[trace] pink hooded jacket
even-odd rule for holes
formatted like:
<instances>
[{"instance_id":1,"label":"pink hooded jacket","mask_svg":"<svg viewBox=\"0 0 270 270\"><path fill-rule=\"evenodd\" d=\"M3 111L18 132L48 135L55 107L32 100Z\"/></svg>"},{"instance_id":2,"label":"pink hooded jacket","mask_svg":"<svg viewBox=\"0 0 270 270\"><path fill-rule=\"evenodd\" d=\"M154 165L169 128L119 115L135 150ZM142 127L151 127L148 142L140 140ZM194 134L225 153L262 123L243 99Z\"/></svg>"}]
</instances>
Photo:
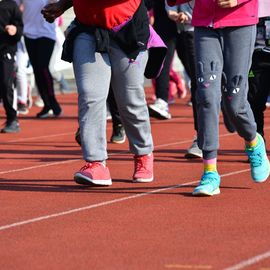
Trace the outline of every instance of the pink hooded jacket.
<instances>
[{"instance_id":1,"label":"pink hooded jacket","mask_svg":"<svg viewBox=\"0 0 270 270\"><path fill-rule=\"evenodd\" d=\"M214 28L218 28L234 26L241 26L252 25L257 24L258 20L258 0L238 0L238 6L231 8L222 8L218 6L216 0L195 0L195 6L193 11L192 26L211 26ZM167 0L168 5L172 6L178 4L188 2L191 0Z\"/></svg>"}]
</instances>

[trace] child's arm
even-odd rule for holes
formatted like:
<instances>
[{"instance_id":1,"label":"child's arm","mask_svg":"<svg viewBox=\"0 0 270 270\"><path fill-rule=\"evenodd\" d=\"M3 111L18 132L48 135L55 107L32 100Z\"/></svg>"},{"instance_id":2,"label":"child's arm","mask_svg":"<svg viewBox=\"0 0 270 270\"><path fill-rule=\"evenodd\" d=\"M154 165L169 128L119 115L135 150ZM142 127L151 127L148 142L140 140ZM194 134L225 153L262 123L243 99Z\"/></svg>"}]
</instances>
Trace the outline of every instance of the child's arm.
<instances>
[{"instance_id":1,"label":"child's arm","mask_svg":"<svg viewBox=\"0 0 270 270\"><path fill-rule=\"evenodd\" d=\"M59 0L58 2L47 4L41 11L45 19L46 20L51 23L54 22L55 19L60 16L67 10L73 6L73 4L72 0Z\"/></svg>"},{"instance_id":2,"label":"child's arm","mask_svg":"<svg viewBox=\"0 0 270 270\"><path fill-rule=\"evenodd\" d=\"M168 5L166 1L165 2L165 8L167 12L169 18L174 21L176 22L178 20L179 16L178 7L176 6L172 6L172 7Z\"/></svg>"},{"instance_id":3,"label":"child's arm","mask_svg":"<svg viewBox=\"0 0 270 270\"><path fill-rule=\"evenodd\" d=\"M13 15L10 21L10 25L6 25L5 29L8 35L12 36L12 39L16 40L14 41L19 41L23 33L23 27L22 14L18 6L16 4L15 7L12 15Z\"/></svg>"}]
</instances>

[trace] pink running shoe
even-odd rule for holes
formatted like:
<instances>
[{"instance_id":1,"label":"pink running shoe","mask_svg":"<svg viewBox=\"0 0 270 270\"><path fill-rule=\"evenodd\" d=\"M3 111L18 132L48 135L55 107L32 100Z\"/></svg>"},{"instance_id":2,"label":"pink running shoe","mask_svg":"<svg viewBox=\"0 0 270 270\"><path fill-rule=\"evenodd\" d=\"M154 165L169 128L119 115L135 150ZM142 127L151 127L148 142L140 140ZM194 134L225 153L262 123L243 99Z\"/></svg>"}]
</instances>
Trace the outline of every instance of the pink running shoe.
<instances>
[{"instance_id":1,"label":"pink running shoe","mask_svg":"<svg viewBox=\"0 0 270 270\"><path fill-rule=\"evenodd\" d=\"M152 154L138 156L134 156L135 170L134 168L133 182L140 182L144 183L145 182L149 182L153 181L153 157L153 153L150 153Z\"/></svg>"},{"instance_id":2,"label":"pink running shoe","mask_svg":"<svg viewBox=\"0 0 270 270\"><path fill-rule=\"evenodd\" d=\"M110 174L108 167L101 162L87 162L86 165L81 168L80 171L76 172L74 176L74 179L76 183L84 185L98 185L107 186L112 185L112 182Z\"/></svg>"}]
</instances>

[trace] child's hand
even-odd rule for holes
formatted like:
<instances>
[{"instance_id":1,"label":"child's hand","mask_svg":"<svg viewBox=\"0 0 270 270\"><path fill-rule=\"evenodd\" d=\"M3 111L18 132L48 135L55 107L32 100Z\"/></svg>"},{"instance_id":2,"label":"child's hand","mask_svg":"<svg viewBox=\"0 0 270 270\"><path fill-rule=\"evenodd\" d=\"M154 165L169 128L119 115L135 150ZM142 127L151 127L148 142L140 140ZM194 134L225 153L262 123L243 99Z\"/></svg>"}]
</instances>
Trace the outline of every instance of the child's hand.
<instances>
[{"instance_id":1,"label":"child's hand","mask_svg":"<svg viewBox=\"0 0 270 270\"><path fill-rule=\"evenodd\" d=\"M50 22L48 23L53 23L57 17L61 16L64 12L65 11L62 7L58 2L54 3L51 3L46 5L41 11L46 21Z\"/></svg>"},{"instance_id":2,"label":"child's hand","mask_svg":"<svg viewBox=\"0 0 270 270\"><path fill-rule=\"evenodd\" d=\"M237 6L238 3L237 0L217 0L218 6L222 8L231 8Z\"/></svg>"},{"instance_id":3,"label":"child's hand","mask_svg":"<svg viewBox=\"0 0 270 270\"><path fill-rule=\"evenodd\" d=\"M187 22L189 18L188 17L184 12L181 12L179 13L178 22L182 23L186 23Z\"/></svg>"},{"instance_id":4,"label":"child's hand","mask_svg":"<svg viewBox=\"0 0 270 270\"><path fill-rule=\"evenodd\" d=\"M179 16L178 12L170 10L168 12L168 16L171 20L176 21L178 20Z\"/></svg>"},{"instance_id":5,"label":"child's hand","mask_svg":"<svg viewBox=\"0 0 270 270\"><path fill-rule=\"evenodd\" d=\"M8 35L13 36L17 33L17 27L14 25L6 25L5 29L8 34Z\"/></svg>"}]
</instances>

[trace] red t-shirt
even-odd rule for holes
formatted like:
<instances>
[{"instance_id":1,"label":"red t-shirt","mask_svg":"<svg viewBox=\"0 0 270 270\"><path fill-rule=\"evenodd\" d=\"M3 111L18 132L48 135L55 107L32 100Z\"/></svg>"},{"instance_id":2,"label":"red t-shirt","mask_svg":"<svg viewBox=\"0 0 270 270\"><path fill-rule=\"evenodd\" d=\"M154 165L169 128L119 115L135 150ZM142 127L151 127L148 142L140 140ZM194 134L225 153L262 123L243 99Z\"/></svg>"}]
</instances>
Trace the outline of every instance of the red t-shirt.
<instances>
[{"instance_id":1,"label":"red t-shirt","mask_svg":"<svg viewBox=\"0 0 270 270\"><path fill-rule=\"evenodd\" d=\"M142 0L73 0L74 11L78 20L82 23L86 25L96 26L108 29L112 29L114 27L118 26L131 18L139 6Z\"/></svg>"}]
</instances>

